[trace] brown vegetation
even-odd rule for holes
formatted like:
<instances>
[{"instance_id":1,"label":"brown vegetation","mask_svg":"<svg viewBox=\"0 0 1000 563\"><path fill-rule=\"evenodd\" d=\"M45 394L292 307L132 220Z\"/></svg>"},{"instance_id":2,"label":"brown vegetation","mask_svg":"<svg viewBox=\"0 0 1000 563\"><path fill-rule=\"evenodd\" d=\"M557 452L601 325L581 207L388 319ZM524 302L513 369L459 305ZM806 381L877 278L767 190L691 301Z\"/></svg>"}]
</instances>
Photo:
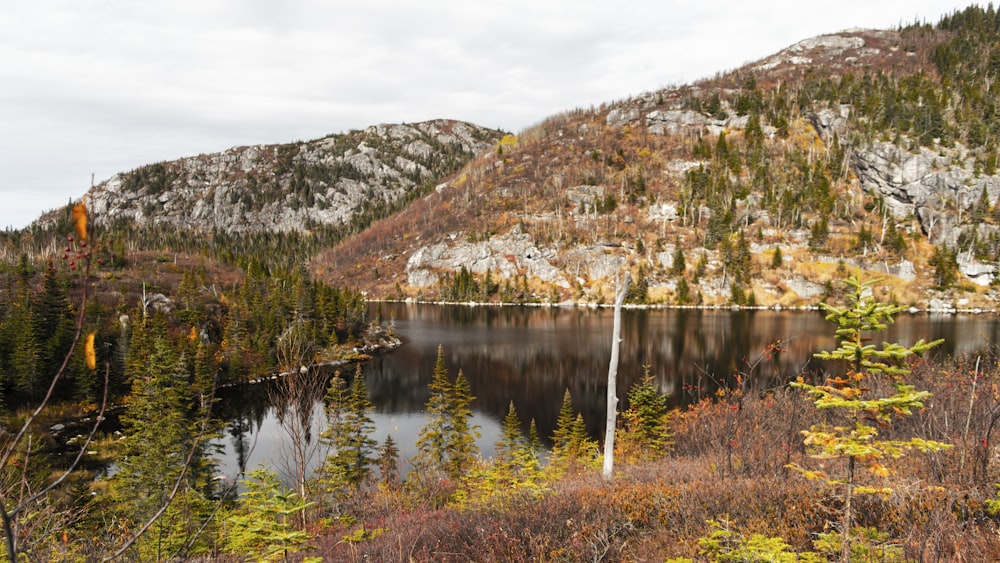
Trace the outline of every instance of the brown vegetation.
<instances>
[{"instance_id":1,"label":"brown vegetation","mask_svg":"<svg viewBox=\"0 0 1000 563\"><path fill-rule=\"evenodd\" d=\"M770 390L743 384L695 402L672 416L675 449L669 456L653 462L619 466L613 482L603 482L596 470L562 477L541 497L512 495L508 502L490 507L436 508L419 502L395 489L371 490L355 501L357 523L334 524L322 531L309 555L335 560L434 561L663 561L666 557L698 556L698 539L711 533L707 520L726 517L738 533L781 537L796 551L812 550L812 540L837 524L840 498L832 489L817 488L785 467L790 461L816 468L823 462L806 456L800 430L822 419L797 392L783 386ZM858 523L889 533L889 541L902 547L908 560L995 560L1000 557L999 520L987 511L984 502L994 497L998 475L996 423L1000 418L1000 358L992 355L933 363L915 362L910 383L935 395L924 412L883 431L886 437L911 435L955 444L954 449L932 454L913 454L892 463L891 496L858 498L855 509ZM350 543L343 538L359 527L384 529L375 539Z\"/></svg>"}]
</instances>

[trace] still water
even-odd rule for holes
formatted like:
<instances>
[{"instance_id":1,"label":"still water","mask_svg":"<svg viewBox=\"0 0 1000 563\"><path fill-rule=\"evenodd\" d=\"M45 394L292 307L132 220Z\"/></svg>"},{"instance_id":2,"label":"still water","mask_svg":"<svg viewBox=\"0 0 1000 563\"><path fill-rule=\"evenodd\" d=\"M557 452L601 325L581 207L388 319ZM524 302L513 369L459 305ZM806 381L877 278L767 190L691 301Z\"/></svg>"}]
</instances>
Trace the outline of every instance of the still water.
<instances>
[{"instance_id":1,"label":"still water","mask_svg":"<svg viewBox=\"0 0 1000 563\"><path fill-rule=\"evenodd\" d=\"M380 305L382 321L393 323L405 342L397 351L377 357L363 366L369 395L375 406L376 440L391 434L400 450L403 470L413 455L438 349L442 345L451 377L461 368L476 398L472 405L481 436L478 444L485 458L491 455L509 404L512 400L525 426L534 418L542 437L551 435L565 390L569 388L575 409L581 412L593 436L603 436L613 314L611 309L452 306L385 303ZM623 312L621 356L617 391L624 404L629 386L642 378L646 366L670 404L678 407L743 374L764 385L778 385L805 371L825 369L811 354L834 348L833 326L818 312L699 310L627 310ZM263 384L231 391L223 399L223 414L230 423L220 445L225 447L221 470L234 476L242 460L249 469L265 463L285 474L281 459L288 457L288 440ZM878 339L909 344L920 339L945 338L936 355L970 354L1000 341L1000 319L992 315L947 315L922 313L902 316ZM314 403L309 436L315 442L323 428L322 402ZM768 354L768 348L779 342L781 352ZM380 306L372 305L372 319Z\"/></svg>"}]
</instances>

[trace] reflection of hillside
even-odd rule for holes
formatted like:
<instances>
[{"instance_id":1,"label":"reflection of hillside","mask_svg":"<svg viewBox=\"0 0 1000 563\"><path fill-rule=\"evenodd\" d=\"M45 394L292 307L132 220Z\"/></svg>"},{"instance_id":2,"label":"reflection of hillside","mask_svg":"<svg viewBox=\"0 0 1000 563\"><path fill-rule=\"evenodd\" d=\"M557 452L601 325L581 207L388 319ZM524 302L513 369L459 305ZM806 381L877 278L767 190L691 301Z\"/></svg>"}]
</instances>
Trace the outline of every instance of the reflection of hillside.
<instances>
[{"instance_id":1,"label":"reflection of hillside","mask_svg":"<svg viewBox=\"0 0 1000 563\"><path fill-rule=\"evenodd\" d=\"M389 413L417 412L423 409L438 345L443 345L451 375L462 369L476 395L475 410L500 420L512 399L525 423L534 417L543 435L550 435L565 388L571 391L575 407L582 411L594 434L600 434L605 412L606 383L613 317L611 310L499 307L425 306L382 304L384 318L393 319L408 342L394 353L378 358L366 366L369 391L380 412ZM623 404L629 386L641 378L645 364L672 405L684 404L692 398L683 391L686 384L710 393L737 373L747 373L754 363L753 381L766 386L783 383L806 369L837 369L810 363L813 352L834 347L832 325L816 312L664 310L627 310L623 316L622 347L619 387ZM942 353L969 352L990 341L998 326L992 317L936 317L903 316L885 337L905 343L922 338L948 338ZM783 352L762 358L768 347L780 338Z\"/></svg>"}]
</instances>

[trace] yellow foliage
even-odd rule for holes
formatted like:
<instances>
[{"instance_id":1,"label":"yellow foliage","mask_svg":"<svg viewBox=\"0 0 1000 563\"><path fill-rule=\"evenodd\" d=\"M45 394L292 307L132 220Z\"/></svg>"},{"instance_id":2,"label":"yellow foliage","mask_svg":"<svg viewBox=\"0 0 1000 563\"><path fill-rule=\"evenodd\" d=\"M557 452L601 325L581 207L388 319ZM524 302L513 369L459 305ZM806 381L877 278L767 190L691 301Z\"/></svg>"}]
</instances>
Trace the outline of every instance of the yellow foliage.
<instances>
[{"instance_id":1,"label":"yellow foliage","mask_svg":"<svg viewBox=\"0 0 1000 563\"><path fill-rule=\"evenodd\" d=\"M511 134L506 134L499 142L499 146L502 148L507 148L515 146L518 142L518 137Z\"/></svg>"}]
</instances>

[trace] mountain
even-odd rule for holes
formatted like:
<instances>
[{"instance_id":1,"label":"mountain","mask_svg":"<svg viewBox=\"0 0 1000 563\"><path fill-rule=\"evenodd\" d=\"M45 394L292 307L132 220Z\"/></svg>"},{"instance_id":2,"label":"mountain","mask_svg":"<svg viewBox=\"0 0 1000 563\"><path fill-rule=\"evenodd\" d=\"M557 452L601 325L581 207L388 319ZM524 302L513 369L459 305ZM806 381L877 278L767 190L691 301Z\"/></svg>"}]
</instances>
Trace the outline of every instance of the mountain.
<instances>
[{"instance_id":1,"label":"mountain","mask_svg":"<svg viewBox=\"0 0 1000 563\"><path fill-rule=\"evenodd\" d=\"M1000 57L993 24L996 14L974 8L931 26L912 26L895 31L852 30L805 40L767 58L692 85L664 89L598 107L565 112L500 143L495 150L481 155L435 192L315 258L314 273L382 296L474 301L610 302L617 273L629 268L639 282L631 301L668 304L801 306L825 299L845 271L861 268L883 277L882 297L904 305L936 309L994 307L998 297L991 286L1000 248L995 209L1000 192L996 148L998 96L988 88Z\"/></svg>"},{"instance_id":2,"label":"mountain","mask_svg":"<svg viewBox=\"0 0 1000 563\"><path fill-rule=\"evenodd\" d=\"M304 143L250 147L148 166L103 181L88 194L97 221L107 225L160 226L224 237L287 235L295 237L333 228L336 234L308 244L309 267L314 277L366 291L369 297L471 301L604 303L612 298L616 276L628 268L637 280L629 299L637 304L807 306L829 297L848 270L862 269L884 278L877 288L881 298L922 309L995 308L1000 296L992 287L1000 253L1000 220L997 140L1000 133L1000 95L992 85L1000 71L1000 18L992 8L971 7L932 25L913 25L894 30L850 30L805 40L769 57L689 85L666 88L592 108L566 111L514 136L451 120L380 126Z\"/></svg>"},{"instance_id":3,"label":"mountain","mask_svg":"<svg viewBox=\"0 0 1000 563\"><path fill-rule=\"evenodd\" d=\"M319 225L349 224L365 215L378 215L403 201L419 187L458 170L463 163L498 140L500 133L467 123L447 120L438 120L412 124L379 125L308 142L231 148L223 152L148 165L126 173L118 174L94 187L87 196L97 224L110 224L120 220L142 224L168 224L181 229L227 233L307 231Z\"/></svg>"}]
</instances>

